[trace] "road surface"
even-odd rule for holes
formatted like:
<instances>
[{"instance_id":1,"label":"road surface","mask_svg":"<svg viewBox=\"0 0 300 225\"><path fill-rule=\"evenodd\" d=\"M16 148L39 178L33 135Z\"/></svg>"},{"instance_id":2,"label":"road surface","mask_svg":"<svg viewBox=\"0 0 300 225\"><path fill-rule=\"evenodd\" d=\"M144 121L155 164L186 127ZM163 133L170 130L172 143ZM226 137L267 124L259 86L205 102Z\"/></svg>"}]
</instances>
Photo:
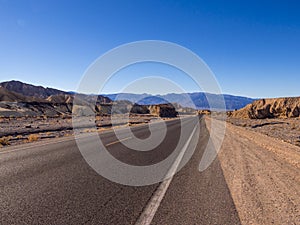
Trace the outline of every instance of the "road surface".
<instances>
[{"instance_id":1,"label":"road surface","mask_svg":"<svg viewBox=\"0 0 300 225\"><path fill-rule=\"evenodd\" d=\"M87 163L82 156L73 137L54 140L47 142L37 142L4 149L0 153L0 224L132 224L141 223L141 216L149 217L146 211L153 201L153 196L162 195L156 210L152 211L152 217L145 220L154 224L240 224L240 220L222 171L218 157L205 172L198 172L199 163L209 137L204 121L200 119L196 134L189 140L190 135L196 126L195 118L186 118L182 124L185 128L187 140L196 144L196 149L191 159L173 178L164 192L156 191L163 185L161 183L138 187L122 185L111 181L97 174ZM144 152L132 151L117 140L114 132L107 132L100 135L102 140L112 155L119 160L134 165L152 165L168 157L178 143L178 138L180 134L180 120L172 120L167 122L167 135L163 142L152 151ZM136 137L143 139L147 138L150 133L147 126L137 126L131 128ZM88 145L92 145L86 135ZM128 138L127 142L133 141Z\"/></svg>"}]
</instances>

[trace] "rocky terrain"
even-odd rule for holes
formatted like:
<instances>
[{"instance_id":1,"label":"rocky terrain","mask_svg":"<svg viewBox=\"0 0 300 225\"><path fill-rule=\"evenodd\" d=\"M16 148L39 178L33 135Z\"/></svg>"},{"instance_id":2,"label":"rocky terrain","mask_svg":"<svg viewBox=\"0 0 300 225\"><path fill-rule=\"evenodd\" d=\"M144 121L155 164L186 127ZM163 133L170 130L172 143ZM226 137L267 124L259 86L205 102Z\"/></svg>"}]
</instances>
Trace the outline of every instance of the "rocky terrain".
<instances>
[{"instance_id":1,"label":"rocky terrain","mask_svg":"<svg viewBox=\"0 0 300 225\"><path fill-rule=\"evenodd\" d=\"M67 116L72 114L73 106L73 102L75 97L75 93L70 93L50 88L46 88L23 83L18 81L12 81L0 83L0 116L5 117L34 117L45 116L50 117ZM76 112L84 113L84 107L88 107L94 114L104 116L112 114L112 113L117 114L131 113L136 114L146 114L153 113L153 115L161 117L176 117L177 113L175 108L172 104L146 105L135 104L129 101L123 100L113 101L107 97L100 95L92 95L76 94L76 104L78 107ZM176 107L180 112L188 112L186 109L177 104Z\"/></svg>"},{"instance_id":2,"label":"rocky terrain","mask_svg":"<svg viewBox=\"0 0 300 225\"><path fill-rule=\"evenodd\" d=\"M56 137L67 136L73 134L72 116L75 115L79 124L83 124L78 127L83 133L100 131L112 128L111 115L117 118L117 122L113 126L129 126L151 122L152 119L156 119L162 117L167 119L177 117L178 111L183 114L196 113L191 109L182 107L178 104L143 105L135 104L129 101L123 100L113 101L107 97L100 95L90 95L69 93L55 89L27 84L17 81L0 83L0 147L27 142ZM93 127L89 127L85 124L79 122L84 120L82 116L89 116L85 112L91 113L95 118L95 123ZM76 102L76 109L74 103L74 102Z\"/></svg>"},{"instance_id":3,"label":"rocky terrain","mask_svg":"<svg viewBox=\"0 0 300 225\"><path fill-rule=\"evenodd\" d=\"M265 99L257 100L243 108L239 110L228 113L227 121L234 125L243 127L249 130L264 134L266 135L280 140L300 147L300 97L292 97L290 98L283 98Z\"/></svg>"},{"instance_id":4,"label":"rocky terrain","mask_svg":"<svg viewBox=\"0 0 300 225\"><path fill-rule=\"evenodd\" d=\"M64 116L49 117L45 116L27 117L6 117L0 118L0 147L19 144L26 142L30 142L35 141L52 138L68 136L73 135L73 128L72 117L64 115ZM110 116L95 116L95 124L92 126L81 123L82 118L76 118L77 128L80 133L100 132L117 127L124 126L135 126L150 123L157 120L157 117L149 114L142 115L134 114L128 115L124 114L119 116L117 114L114 118L114 123L113 125ZM171 118L165 118L166 121Z\"/></svg>"},{"instance_id":5,"label":"rocky terrain","mask_svg":"<svg viewBox=\"0 0 300 225\"><path fill-rule=\"evenodd\" d=\"M265 99L257 100L243 108L239 110L229 113L229 116L233 118L257 119L276 118L292 118L299 117L300 115L300 97L291 97L289 98L285 98Z\"/></svg>"},{"instance_id":6,"label":"rocky terrain","mask_svg":"<svg viewBox=\"0 0 300 225\"><path fill-rule=\"evenodd\" d=\"M297 118L286 118L264 119L254 119L232 118L228 118L227 121L232 124L240 127L244 127L245 129L253 131L264 134L266 135L291 144L298 146L300 146L300 119L299 117Z\"/></svg>"},{"instance_id":7,"label":"rocky terrain","mask_svg":"<svg viewBox=\"0 0 300 225\"><path fill-rule=\"evenodd\" d=\"M23 83L18 81L12 81L0 83L0 117L30 117L45 116L52 117L65 115L69 115L72 113L72 109L74 97L74 94L50 88L46 88ZM112 102L109 98L102 96L78 95L85 103L93 102L99 104L112 104Z\"/></svg>"},{"instance_id":8,"label":"rocky terrain","mask_svg":"<svg viewBox=\"0 0 300 225\"><path fill-rule=\"evenodd\" d=\"M9 81L0 83L0 87L5 88L6 90L21 94L21 95L34 97L39 98L41 99L46 98L52 95L60 95L67 94L67 92L51 88L45 88L41 86L37 86L29 84L24 83L19 81L11 80L13 81Z\"/></svg>"}]
</instances>

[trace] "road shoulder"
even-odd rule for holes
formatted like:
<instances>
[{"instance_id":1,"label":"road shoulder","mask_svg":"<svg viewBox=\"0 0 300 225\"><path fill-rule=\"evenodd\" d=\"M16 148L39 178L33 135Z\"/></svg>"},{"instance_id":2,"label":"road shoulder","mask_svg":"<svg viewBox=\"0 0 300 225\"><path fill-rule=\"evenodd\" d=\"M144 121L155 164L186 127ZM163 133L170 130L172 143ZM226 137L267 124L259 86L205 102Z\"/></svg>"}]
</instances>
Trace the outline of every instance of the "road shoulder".
<instances>
[{"instance_id":1,"label":"road shoulder","mask_svg":"<svg viewBox=\"0 0 300 225\"><path fill-rule=\"evenodd\" d=\"M221 150L218 155L224 175L241 220L242 224L298 224L300 217L300 176L299 172L300 158L300 148L284 142L275 139L262 134L229 124L227 124L227 129ZM210 119L206 118L208 125Z\"/></svg>"}]
</instances>

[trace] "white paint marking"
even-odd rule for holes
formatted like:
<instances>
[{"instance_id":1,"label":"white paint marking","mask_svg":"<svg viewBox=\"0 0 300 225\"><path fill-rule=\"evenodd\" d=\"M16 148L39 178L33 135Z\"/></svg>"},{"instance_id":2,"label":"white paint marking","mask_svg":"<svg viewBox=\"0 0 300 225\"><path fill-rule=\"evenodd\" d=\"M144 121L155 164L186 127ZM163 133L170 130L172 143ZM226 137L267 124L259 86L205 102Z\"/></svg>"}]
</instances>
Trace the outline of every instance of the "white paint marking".
<instances>
[{"instance_id":1,"label":"white paint marking","mask_svg":"<svg viewBox=\"0 0 300 225\"><path fill-rule=\"evenodd\" d=\"M189 138L182 149L180 153L176 159L168 172L166 177L172 176L161 183L151 198L147 205L145 209L140 216L135 225L150 225L159 207L162 200L165 195L168 188L171 182L180 163L183 157L192 138L193 137L198 125L198 123L197 123L192 132Z\"/></svg>"},{"instance_id":2,"label":"white paint marking","mask_svg":"<svg viewBox=\"0 0 300 225\"><path fill-rule=\"evenodd\" d=\"M106 148L107 147L114 144L127 140L132 139L132 137L126 137L128 138L121 139L110 143L106 144Z\"/></svg>"}]
</instances>

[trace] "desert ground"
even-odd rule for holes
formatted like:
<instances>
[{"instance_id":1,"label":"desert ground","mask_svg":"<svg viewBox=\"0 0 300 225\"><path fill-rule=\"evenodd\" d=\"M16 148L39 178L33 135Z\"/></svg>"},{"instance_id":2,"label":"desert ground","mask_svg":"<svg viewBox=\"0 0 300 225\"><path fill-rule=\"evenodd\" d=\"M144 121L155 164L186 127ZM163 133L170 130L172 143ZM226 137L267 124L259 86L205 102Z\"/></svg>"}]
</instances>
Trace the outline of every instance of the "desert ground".
<instances>
[{"instance_id":1,"label":"desert ground","mask_svg":"<svg viewBox=\"0 0 300 225\"><path fill-rule=\"evenodd\" d=\"M46 139L55 138L73 135L72 116L58 116L54 117L40 116L36 117L4 117L0 118L0 147L19 144ZM245 128L245 130L253 131L293 145L300 146L300 118L285 118L263 119L251 119L227 117L227 123L236 126ZM159 119L158 117L151 115L132 115L130 118L130 123L123 118L120 119L119 124L115 124L115 126L134 126L140 124L145 124L153 120ZM83 133L91 132L96 130L100 132L111 128L110 116L97 116L95 121L96 129L94 128L82 126L80 131ZM166 120L172 118L163 118Z\"/></svg>"},{"instance_id":2,"label":"desert ground","mask_svg":"<svg viewBox=\"0 0 300 225\"><path fill-rule=\"evenodd\" d=\"M4 117L0 118L0 147L4 147L42 140L62 137L74 135L73 134L72 116L58 116L54 117L40 116L37 117ZM122 115L113 125L113 127L130 126L136 126L141 124L145 124L159 119L161 118L148 114L150 115L130 115L129 122L126 117L127 116ZM99 132L107 130L112 129L112 124L111 120L109 116L96 116L95 121L95 126L92 127L82 124L79 128L80 133ZM173 118L164 118L164 120L168 120ZM80 121L77 122L80 124Z\"/></svg>"},{"instance_id":3,"label":"desert ground","mask_svg":"<svg viewBox=\"0 0 300 225\"><path fill-rule=\"evenodd\" d=\"M300 147L300 117L296 118L286 118L264 119L253 119L231 118L227 119L228 123L236 126L243 127L248 130L258 132L256 133L261 133L274 138L278 140L283 141Z\"/></svg>"},{"instance_id":4,"label":"desert ground","mask_svg":"<svg viewBox=\"0 0 300 225\"><path fill-rule=\"evenodd\" d=\"M268 120L238 120L230 121L227 125L225 137L221 148L218 155L226 181L228 185L242 224L299 224L300 218L300 175L299 171L300 167L300 148L296 146L297 142L293 144L288 143L293 136L294 124L299 124L300 119L288 119L286 120ZM275 128L271 125L261 126L261 129L251 127L274 121L274 126L279 125ZM210 123L210 119L207 117L205 122Z\"/></svg>"}]
</instances>

